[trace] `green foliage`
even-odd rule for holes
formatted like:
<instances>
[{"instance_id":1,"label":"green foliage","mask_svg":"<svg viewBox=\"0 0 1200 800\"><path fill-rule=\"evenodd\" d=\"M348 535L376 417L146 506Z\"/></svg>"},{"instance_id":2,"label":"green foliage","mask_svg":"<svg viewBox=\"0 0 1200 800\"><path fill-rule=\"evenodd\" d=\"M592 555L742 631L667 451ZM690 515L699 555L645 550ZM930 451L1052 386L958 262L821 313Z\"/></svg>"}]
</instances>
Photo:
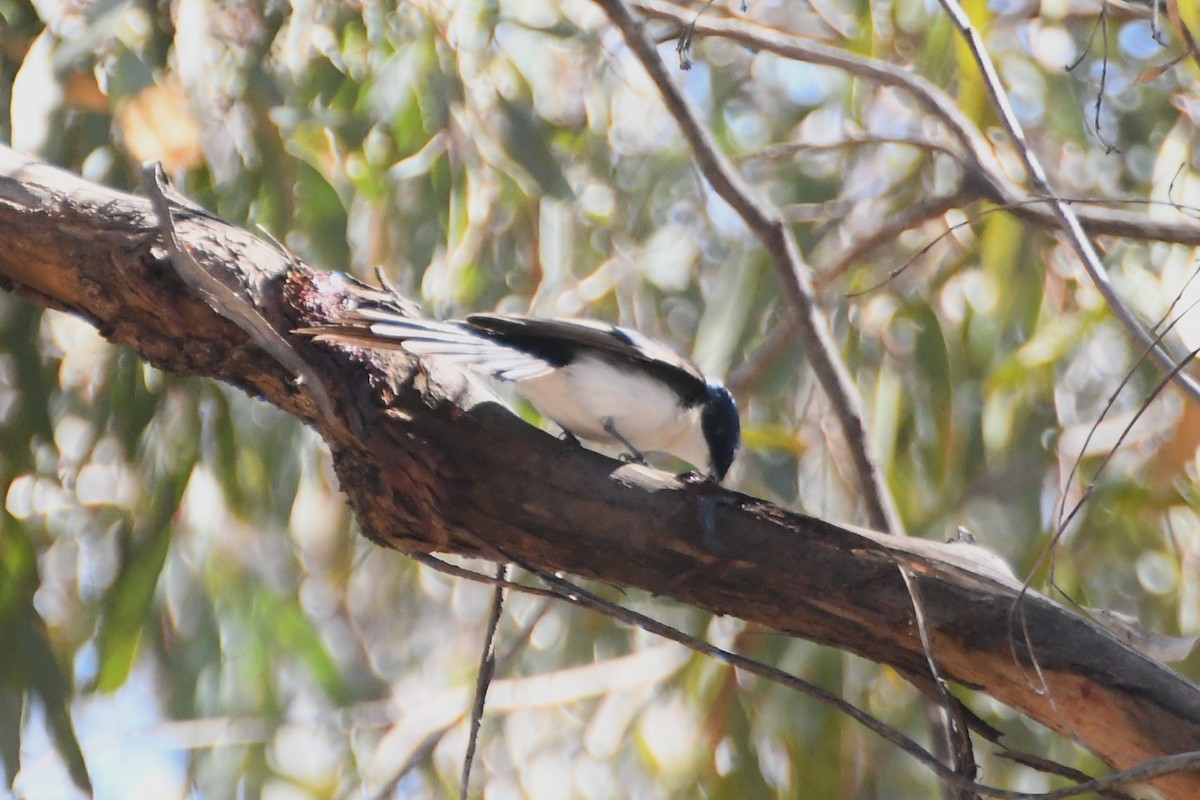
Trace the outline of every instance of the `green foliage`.
<instances>
[{"instance_id":1,"label":"green foliage","mask_svg":"<svg viewBox=\"0 0 1200 800\"><path fill-rule=\"evenodd\" d=\"M746 447L732 478L738 489L820 515L863 522L845 444L798 340L762 353L791 312L781 280L758 242L707 185L644 74L591 5L570 3L100 3L81 8L0 0L0 136L108 184L136 186L140 161L158 157L191 195L229 220L265 229L308 262L370 278L376 266L438 316L489 308L611 318L673 343L713 374L729 374L743 414ZM0 642L0 758L13 792L39 798L57 783L86 787L85 757L99 796L421 796L456 792L462 743L456 720L473 681L488 591L449 581L357 537L318 442L294 422L227 387L164 376L97 338L85 323L0 297ZM673 28L652 24L674 76L759 198L779 205L814 272L836 338L869 406L873 438L909 530L942 539L963 524L1025 574L1048 543L1063 490L1072 503L1094 478L1098 489L1059 547L1055 584L1083 602L1132 612L1169 633L1200 630L1200 595L1188 570L1200 551L1195 460L1188 408L1171 395L1156 403L1103 472L1100 463L1159 375L1136 369L1069 485L1065 481L1090 429L1136 356L1085 276L1052 235L975 195L960 163L927 142L952 143L910 95L855 74L800 63L717 38L696 37L690 73L674 69ZM501 629L500 652L532 625L489 707L478 770L488 795L623 797L938 797L929 773L823 706L703 659L688 658L641 685L602 665L651 652L656 642L589 613L513 598ZM966 5L1063 195L1165 199L1195 207L1193 77L1181 68L1144 82L1141 71L1166 61L1139 20L1112 21L1107 51L1081 10L1065 18L974 0ZM910 0L881 5L849 0L831 5L750 4L749 22L811 33L941 85L1018 180L1019 169L968 52L938 7ZM814 645L752 631L650 598L601 587L599 591L816 681L918 738L925 732L919 699L890 671ZM1148 321L1163 314L1193 266L1190 248L1106 237L1105 260L1123 294ZM1089 756L964 689L966 701L1017 745L1095 770ZM953 194L962 208L931 214L872 250L851 250L912 208ZM1043 778L984 754L986 779L1032 791ZM1093 111L1103 57L1107 81L1098 135ZM57 757L27 751L40 725ZM604 679L589 683L573 671L596 662ZM572 698L552 705L529 699L562 691ZM161 766L129 779L130 764Z\"/></svg>"},{"instance_id":2,"label":"green foliage","mask_svg":"<svg viewBox=\"0 0 1200 800\"><path fill-rule=\"evenodd\" d=\"M195 439L191 439L163 465L170 473L165 476L148 476L146 483L155 487L155 495L148 499L135 524L137 529L129 536L123 529L119 532L121 547L121 569L114 581L105 602L97 642L100 664L96 688L103 692L112 692L121 686L128 677L144 625L154 622L157 615L154 602L158 578L165 564L173 532L171 522L177 511L196 461ZM192 444L192 452L187 452L187 444Z\"/></svg>"}]
</instances>

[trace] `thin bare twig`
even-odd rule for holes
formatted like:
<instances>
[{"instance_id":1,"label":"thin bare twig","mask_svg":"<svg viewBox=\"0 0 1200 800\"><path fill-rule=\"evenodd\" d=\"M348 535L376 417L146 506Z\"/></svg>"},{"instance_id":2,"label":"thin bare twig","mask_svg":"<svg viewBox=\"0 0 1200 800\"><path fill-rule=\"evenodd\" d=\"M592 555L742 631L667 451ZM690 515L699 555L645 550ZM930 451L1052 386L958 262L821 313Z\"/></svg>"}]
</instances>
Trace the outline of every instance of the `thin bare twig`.
<instances>
[{"instance_id":1,"label":"thin bare twig","mask_svg":"<svg viewBox=\"0 0 1200 800\"><path fill-rule=\"evenodd\" d=\"M500 557L517 564L544 583L548 589L539 589L448 564L432 556L422 556L420 560L429 566L462 577L544 596L548 593L574 605L587 608L680 644L696 652L794 690L836 709L912 756L947 782L960 789L1000 800L1063 800L1089 793L1098 793L1115 787L1144 781L1200 766L1200 751L1192 751L1149 760L1133 768L1057 790L1040 794L1012 791L981 784L957 774L916 742L836 695L791 674L699 639L657 620L604 599L563 578L511 558L503 553Z\"/></svg>"},{"instance_id":2,"label":"thin bare twig","mask_svg":"<svg viewBox=\"0 0 1200 800\"><path fill-rule=\"evenodd\" d=\"M1119 298L1082 226L1081 216L1094 232L1195 243L1199 230L1192 224L1158 226L1152 221L1120 213L1078 214L1055 195L1038 160L1033 155L988 56L982 47L959 3L943 0L943 4L984 70L985 83L1035 187L1051 208L1043 215L1033 206L1028 215L1044 225L1051 221L1065 231L1091 278L1124 328L1140 346L1152 346L1152 354L1163 369L1173 371L1177 384L1194 399L1200 400L1200 384L1189 375L1174 370L1175 360L1165 348L1158 346L1130 308ZM977 182L983 195L1000 204L1018 203L1030 199L1028 194L1009 179L992 150L991 144L955 104L953 100L930 82L888 63L852 54L824 44L794 37L739 20L701 20L695 24L696 35L723 36L756 50L767 50L789 58L838 68L875 82L905 90L930 113L937 117L964 149L964 157L973 166L966 182ZM678 9L654 0L636 0L637 7L649 16L685 24Z\"/></svg>"},{"instance_id":3,"label":"thin bare twig","mask_svg":"<svg viewBox=\"0 0 1200 800\"><path fill-rule=\"evenodd\" d=\"M943 90L922 77L895 65L738 19L714 19L710 16L696 23L696 35L725 38L755 52L771 52L789 59L832 67L877 84L902 90L943 125L950 136L961 147L960 162L967 165L963 188L996 203L1012 205L1015 216L1042 227L1059 227L1057 216L1039 205L1021 205L1034 197L1010 179L995 154L991 143ZM1080 209L1075 212L1092 233L1200 246L1200 226L1190 221L1165 221L1127 212L1098 209ZM684 25L691 19L682 9L656 0L633 0L635 6L648 17Z\"/></svg>"},{"instance_id":4,"label":"thin bare twig","mask_svg":"<svg viewBox=\"0 0 1200 800\"><path fill-rule=\"evenodd\" d=\"M1196 278L1200 276L1200 261L1197 261L1196 265L1163 314L1150 329L1159 334L1159 329L1171 318L1176 307L1182 299L1188 288ZM1181 318L1192 310L1199 301L1193 301L1178 317L1170 322L1169 327L1173 327Z\"/></svg>"},{"instance_id":5,"label":"thin bare twig","mask_svg":"<svg viewBox=\"0 0 1200 800\"><path fill-rule=\"evenodd\" d=\"M845 138L836 141L807 143L803 142L770 145L746 153L736 159L739 163L761 160L786 158L803 153L845 149L852 147L887 145L907 146L947 156L962 166L967 167L959 152L946 144L925 139L888 136L878 136L859 134L847 134Z\"/></svg>"},{"instance_id":6,"label":"thin bare twig","mask_svg":"<svg viewBox=\"0 0 1200 800\"><path fill-rule=\"evenodd\" d=\"M468 800L470 774L475 754L485 706L487 691L494 676L496 664L495 653L495 644L497 632L503 609L505 587L498 582L507 580L508 566L506 562L497 567L496 576L498 583L494 586L492 602L486 629L471 714L467 747L464 756L460 792L460 800Z\"/></svg>"},{"instance_id":7,"label":"thin bare twig","mask_svg":"<svg viewBox=\"0 0 1200 800\"><path fill-rule=\"evenodd\" d=\"M647 39L641 20L634 16L622 0L597 0L657 87L660 96L684 134L703 173L715 192L736 211L768 251L780 274L811 364L832 404L852 454L860 491L869 523L877 529L898 534L904 529L867 430L864 406L851 377L840 357L826 320L815 299L808 265L804 263L787 223L778 210L758 200L746 182L719 151L712 136L689 101L680 92L651 42Z\"/></svg>"},{"instance_id":8,"label":"thin bare twig","mask_svg":"<svg viewBox=\"0 0 1200 800\"><path fill-rule=\"evenodd\" d=\"M1085 60L1094 43L1098 31L1102 33L1103 50L1100 79L1094 106L1094 125L1097 138L1105 147L1106 153L1110 153L1117 149L1115 145L1110 144L1103 136L1101 129L1101 115L1108 74L1108 50L1109 46L1108 37L1109 5L1108 0L1102 0L1099 17L1089 32L1087 43L1077 59L1066 66L1065 71L1070 72L1079 67Z\"/></svg>"},{"instance_id":9,"label":"thin bare twig","mask_svg":"<svg viewBox=\"0 0 1200 800\"><path fill-rule=\"evenodd\" d=\"M1030 146L989 54L959 0L939 0L966 43L981 72L990 97L1037 192L1045 196L1065 235L1097 288L1116 317L1134 341L1149 351L1152 357L1192 399L1200 400L1200 383L1184 372L1175 358L1145 326L1115 290L1095 248L1070 204L1060 199L1050 183L1046 172Z\"/></svg>"},{"instance_id":10,"label":"thin bare twig","mask_svg":"<svg viewBox=\"0 0 1200 800\"><path fill-rule=\"evenodd\" d=\"M1146 352L1167 369L1166 375L1150 397L1156 396L1170 381L1175 380L1194 398L1200 398L1200 386L1183 373L1183 369L1195 352L1177 363L1166 349L1160 346L1161 337L1150 332L1116 294L1095 249L1070 205L1057 196L1039 160L1029 145L988 52L958 0L940 0L941 5L959 30L980 70L989 94L1036 189L1047 197L1065 235L1112 311L1125 328L1129 335L1144 346ZM1014 603L1014 610L1020 615L1027 650L1043 690L1048 688L1029 639L1021 600L1026 590L1023 586L1021 596ZM1047 549L1052 551L1061 531ZM1054 708L1054 699L1047 690L1046 695ZM1062 719L1067 731L1073 729Z\"/></svg>"},{"instance_id":11,"label":"thin bare twig","mask_svg":"<svg viewBox=\"0 0 1200 800\"><path fill-rule=\"evenodd\" d=\"M1085 773L1050 760L1033 754L1002 750L994 754L999 757L1044 773L1056 775L1077 782L1087 781L1091 778ZM1116 789L1112 790L1102 790L1097 793L1112 800L1136 800L1129 795Z\"/></svg>"},{"instance_id":12,"label":"thin bare twig","mask_svg":"<svg viewBox=\"0 0 1200 800\"><path fill-rule=\"evenodd\" d=\"M495 576L487 576L433 557L420 554L411 554L413 558L424 565L439 572L467 580L491 585L498 591L512 589L522 593L543 598L543 602L514 637L510 647L497 658L493 659L492 674L506 671L528 644L535 628L552 606L552 600L562 600L558 592L511 582L499 569ZM380 800L391 795L395 787L407 773L424 761L442 739L467 716L464 712L430 734L419 748L385 780L371 792L364 784L350 787L338 796L339 800L364 797L370 800ZM474 707L479 705L478 683Z\"/></svg>"},{"instance_id":13,"label":"thin bare twig","mask_svg":"<svg viewBox=\"0 0 1200 800\"><path fill-rule=\"evenodd\" d=\"M1072 508L1069 514L1063 519L1060 512L1060 523L1051 544L1055 546L1064 534L1066 529L1094 491L1099 476L1111 461L1136 424L1148 409L1152 401L1157 398L1171 381L1174 373L1169 373L1158 382L1137 411L1126 424L1117 440L1101 462L1091 480L1088 487ZM1195 348L1186 355L1176 367L1175 371L1181 370L1189 361L1200 355L1200 348ZM1123 387L1132 373L1145 357L1144 353L1130 369L1117 392ZM1073 478L1082 458L1082 451L1080 459L1076 461L1068 478L1068 482ZM1110 409L1115 401L1115 391L1105 408L1105 414ZM1083 447L1090 441L1092 433L1089 433Z\"/></svg>"},{"instance_id":14,"label":"thin bare twig","mask_svg":"<svg viewBox=\"0 0 1200 800\"><path fill-rule=\"evenodd\" d=\"M726 381L728 388L736 394L747 389L760 379L768 366L795 339L796 322L792 315L779 320L771 329L764 340L746 360L726 377Z\"/></svg>"},{"instance_id":15,"label":"thin bare twig","mask_svg":"<svg viewBox=\"0 0 1200 800\"><path fill-rule=\"evenodd\" d=\"M834 264L820 272L815 279L816 288L821 291L840 278L853 266L874 250L893 240L905 231L918 226L930 220L944 215L951 210L964 204L968 198L961 192L940 197L927 197L908 207L898 215L891 217L884 223L867 235L855 241L852 247L845 251ZM928 251L925 247L914 258Z\"/></svg>"},{"instance_id":16,"label":"thin bare twig","mask_svg":"<svg viewBox=\"0 0 1200 800\"><path fill-rule=\"evenodd\" d=\"M1100 424L1114 407L1120 394L1129 383L1137 369L1147 359L1148 351L1143 350L1139 356L1125 372L1122 379L1109 395L1103 408L1096 421L1081 444L1078 456L1073 460L1071 468L1064 482L1057 515L1055 533L1050 546L1056 545L1093 491L1096 484L1096 480L1115 454L1117 449L1131 431L1133 425L1147 409L1148 405L1166 386L1161 382L1145 401L1136 415L1132 418L1116 443L1103 460L1091 480L1087 489L1074 505L1068 515L1066 508L1067 492L1076 475L1082 469L1082 462L1092 440L1099 428ZM1163 337L1182 319L1182 315L1172 320L1157 336ZM1195 357L1200 350L1193 350L1189 357ZM1186 364L1187 358L1180 365Z\"/></svg>"},{"instance_id":17,"label":"thin bare twig","mask_svg":"<svg viewBox=\"0 0 1200 800\"><path fill-rule=\"evenodd\" d=\"M1076 733L1074 728L1058 710L1038 657L1034 651L1025 613L1024 600L1030 590L1033 577L1049 559L1051 570L1050 583L1058 588L1053 579L1053 565L1057 547L1067 527L1093 493L1098 476L1110 462L1150 404L1172 381L1175 374L1200 353L1200 347L1191 351L1173 370L1162 377L1138 411L1129 421L1118 438L1101 463L1088 487L1064 520L1060 518L1060 523L1051 540L1042 551L1013 603L1008 617L1009 633L1009 644L1014 664L1021 664L1013 634L1014 620L1019 618L1022 636L1028 658L1037 679L1037 690L1045 695L1063 728L1068 731L1076 742L1082 744L1082 738ZM1144 351L1130 371L1146 358L1148 351ZM1115 399L1115 392L1109 401L1109 408ZM1074 474L1074 466L1068 481Z\"/></svg>"},{"instance_id":18,"label":"thin bare twig","mask_svg":"<svg viewBox=\"0 0 1200 800\"><path fill-rule=\"evenodd\" d=\"M912 600L914 619L931 677L935 687L943 714L942 720L931 720L930 727L943 734L944 738L940 743L950 767L956 774L971 780L977 769L969 731L959 724L961 720L957 705L933 658L932 642L928 630L920 594L915 576L904 565L896 564L907 591ZM952 786L943 780L943 793L950 796L975 798L976 793L961 786Z\"/></svg>"},{"instance_id":19,"label":"thin bare twig","mask_svg":"<svg viewBox=\"0 0 1200 800\"><path fill-rule=\"evenodd\" d=\"M958 229L972 225L987 215L1004 212L1019 216L1021 208L1033 205L1043 205L1053 201L1047 198L1032 198L1009 205L993 206L961 221L953 224L910 256L905 262L889 271L884 278L873 285L855 292L847 293L846 297L857 297L868 294L882 288L905 271L918 259L927 253L942 240L950 236ZM1139 204L1149 206L1169 206L1181 211L1191 210L1191 207L1181 206L1176 203L1163 201L1124 199L1100 200L1088 198L1061 197L1060 201L1072 204L1113 205L1120 204ZM1150 332L1156 331L1162 320L1149 328ZM966 198L960 193L961 205L966 203ZM879 237L872 235L869 241L876 242ZM818 279L819 286L824 273ZM1156 341L1161 341L1161 335Z\"/></svg>"},{"instance_id":20,"label":"thin bare twig","mask_svg":"<svg viewBox=\"0 0 1200 800\"><path fill-rule=\"evenodd\" d=\"M880 460L868 431L864 405L850 374L841 357L826 320L817 303L808 265L804 262L790 228L778 210L754 196L750 187L722 154L696 112L670 76L661 58L645 35L643 25L622 0L597 0L657 87L660 96L684 134L701 169L711 186L739 215L760 240L781 275L808 358L838 419L855 468L859 490L871 525L895 535L904 535L903 524L880 465ZM958 729L952 702L934 667L933 680L939 685L941 700L947 704L944 724L935 723L936 734L945 736L953 762L964 771L973 767L958 756L973 751L968 731ZM912 591L913 583L905 567L901 567L918 620L923 618L919 595ZM926 658L932 666L935 661L928 636L921 636Z\"/></svg>"}]
</instances>

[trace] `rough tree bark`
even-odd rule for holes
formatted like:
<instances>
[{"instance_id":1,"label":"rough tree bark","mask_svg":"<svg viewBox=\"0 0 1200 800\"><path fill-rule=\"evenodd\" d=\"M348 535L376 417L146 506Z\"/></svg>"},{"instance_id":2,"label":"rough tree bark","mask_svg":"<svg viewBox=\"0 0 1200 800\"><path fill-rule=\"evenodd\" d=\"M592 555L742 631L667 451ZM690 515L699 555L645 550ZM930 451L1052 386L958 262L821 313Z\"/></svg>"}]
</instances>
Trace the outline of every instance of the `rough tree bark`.
<instances>
[{"instance_id":1,"label":"rough tree bark","mask_svg":"<svg viewBox=\"0 0 1200 800\"><path fill-rule=\"evenodd\" d=\"M1044 693L1023 646L1015 664L1008 615L1018 591L1000 574L964 556L972 548L885 536L790 512L744 495L718 489L718 501L668 474L619 462L569 444L526 425L456 372L416 367L406 356L334 348L290 337L335 399L342 420L322 418L306 390L234 325L189 291L166 261L157 222L145 199L103 188L0 147L0 281L29 301L82 316L113 342L124 344L161 370L226 380L316 427L329 444L339 478L366 535L382 546L405 552L463 553L527 564L650 591L718 614L729 614L921 675L928 672L898 564L909 568L919 582L936 661L944 676L986 693L1088 747L1112 766L1125 769L1149 758L1200 749L1200 690L1091 623L1034 594L1025 601L1028 635L1048 691ZM191 253L287 337L294 327L316 323L357 289L346 281L298 263L275 246L207 215L179 212L176 230ZM1153 785L1172 799L1200 797L1200 772L1183 772L1160 778ZM706 534L703 518L711 509L714 523Z\"/></svg>"}]
</instances>

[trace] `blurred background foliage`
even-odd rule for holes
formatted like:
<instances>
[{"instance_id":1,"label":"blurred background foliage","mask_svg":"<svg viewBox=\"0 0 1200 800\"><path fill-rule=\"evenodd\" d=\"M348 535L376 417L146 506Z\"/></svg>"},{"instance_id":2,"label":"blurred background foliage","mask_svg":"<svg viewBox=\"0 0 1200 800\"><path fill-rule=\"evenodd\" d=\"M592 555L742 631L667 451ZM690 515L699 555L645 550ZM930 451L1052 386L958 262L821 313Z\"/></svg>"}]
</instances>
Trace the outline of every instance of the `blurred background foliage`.
<instances>
[{"instance_id":1,"label":"blurred background foliage","mask_svg":"<svg viewBox=\"0 0 1200 800\"><path fill-rule=\"evenodd\" d=\"M729 375L743 413L747 447L731 478L738 489L839 521L861 522L844 443L796 341L775 336L788 314L774 269L732 210L709 191L649 82L597 8L584 0L473 2L122 0L0 0L0 138L113 187L136 188L141 159L159 158L187 193L233 222L264 228L314 265L369 276L376 266L435 316L487 309L608 318L672 342L709 372ZM102 341L84 322L0 296L0 758L10 794L29 798L81 796L85 761L98 797L429 797L455 793L489 590L438 575L357 536L319 440L289 417L222 385L164 375ZM679 83L756 190L787 213L870 414L892 488L912 533L942 540L962 524L1026 575L1049 541L1065 491L1070 506L1159 377L1139 367L1085 451L1086 437L1137 356L1070 252L1055 236L976 200L939 209L847 261L844 255L899 214L962 192L964 175L939 128L903 91L711 37L699 37ZM486 798L938 797L927 770L827 708L583 611L518 595L508 603L474 781ZM967 4L1062 195L1127 201L1150 220L1190 218L1200 184L1195 168L1198 73L1192 61L1159 71L1181 48L1169 30L1156 42L1146 8L1110 4L1106 30L1090 0L997 0ZM1061 543L1056 581L1079 602L1133 613L1166 634L1200 631L1196 452L1200 410L1168 390L1134 428ZM937 4L925 0L718 3L705 11L807 36L914 71L942 87L1013 164L976 71ZM896 674L865 661L659 600L600 588L634 607L816 681L920 739L927 737L918 697ZM1189 246L1106 237L1100 245L1122 295L1150 322L1164 315L1195 267ZM981 695L961 694L1016 747L1097 771L1087 754ZM1019 790L1040 791L1057 783L983 751L984 779ZM674 69L674 26L650 25ZM1195 347L1195 318L1184 313L1175 333Z\"/></svg>"}]
</instances>

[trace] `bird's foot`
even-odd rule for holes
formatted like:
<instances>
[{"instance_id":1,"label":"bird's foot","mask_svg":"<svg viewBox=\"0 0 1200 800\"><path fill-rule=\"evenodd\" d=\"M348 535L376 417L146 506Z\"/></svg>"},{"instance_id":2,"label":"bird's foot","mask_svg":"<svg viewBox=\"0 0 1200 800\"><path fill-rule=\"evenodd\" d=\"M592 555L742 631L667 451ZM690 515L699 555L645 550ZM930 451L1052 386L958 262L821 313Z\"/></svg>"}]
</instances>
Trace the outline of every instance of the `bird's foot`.
<instances>
[{"instance_id":1,"label":"bird's foot","mask_svg":"<svg viewBox=\"0 0 1200 800\"><path fill-rule=\"evenodd\" d=\"M606 417L602 422L604 430L626 448L627 452L622 455L622 459L628 463L634 463L642 465L647 465L644 455L625 438L617 429L612 417Z\"/></svg>"},{"instance_id":2,"label":"bird's foot","mask_svg":"<svg viewBox=\"0 0 1200 800\"><path fill-rule=\"evenodd\" d=\"M581 447L582 446L580 441L573 433L563 428L560 438L562 441L567 442L577 447Z\"/></svg>"}]
</instances>

